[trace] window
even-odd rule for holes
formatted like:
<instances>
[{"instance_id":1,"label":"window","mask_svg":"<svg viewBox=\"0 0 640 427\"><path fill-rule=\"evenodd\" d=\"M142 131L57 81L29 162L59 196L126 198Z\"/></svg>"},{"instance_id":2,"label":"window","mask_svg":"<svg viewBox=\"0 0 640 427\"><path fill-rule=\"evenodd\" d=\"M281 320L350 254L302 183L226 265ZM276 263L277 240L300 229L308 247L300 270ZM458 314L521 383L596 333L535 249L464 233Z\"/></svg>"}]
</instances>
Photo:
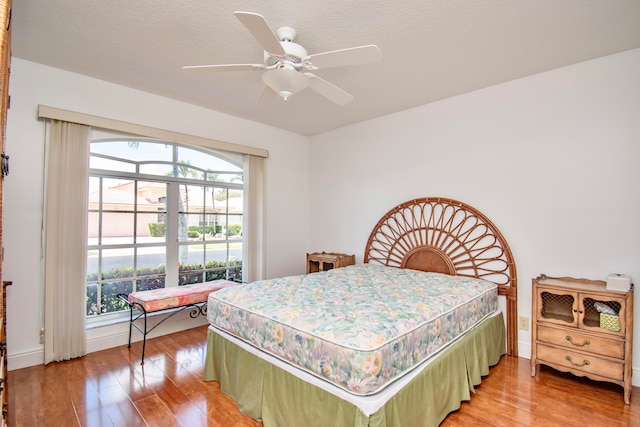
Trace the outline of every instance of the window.
<instances>
[{"instance_id":1,"label":"window","mask_svg":"<svg viewBox=\"0 0 640 427\"><path fill-rule=\"evenodd\" d=\"M89 174L87 278L87 317L93 319L100 319L128 308L116 295L120 293L183 285L219 279L225 279L241 281L242 263L243 172L240 160L231 158L232 154L217 152L159 141L139 140L102 139L91 141Z\"/></svg>"}]
</instances>

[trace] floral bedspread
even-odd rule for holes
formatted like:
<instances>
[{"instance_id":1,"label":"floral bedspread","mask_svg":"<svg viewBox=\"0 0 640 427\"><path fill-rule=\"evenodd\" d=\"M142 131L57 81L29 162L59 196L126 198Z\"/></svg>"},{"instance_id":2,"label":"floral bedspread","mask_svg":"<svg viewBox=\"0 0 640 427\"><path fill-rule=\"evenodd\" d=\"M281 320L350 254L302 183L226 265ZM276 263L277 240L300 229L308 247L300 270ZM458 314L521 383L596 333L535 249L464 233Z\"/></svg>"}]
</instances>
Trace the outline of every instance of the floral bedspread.
<instances>
[{"instance_id":1,"label":"floral bedspread","mask_svg":"<svg viewBox=\"0 0 640 427\"><path fill-rule=\"evenodd\" d=\"M261 281L222 289L209 295L207 318L211 324L236 336L269 353L358 395L374 394L415 367L498 309L497 287L494 283L477 279L367 264L359 264L323 272Z\"/></svg>"}]
</instances>

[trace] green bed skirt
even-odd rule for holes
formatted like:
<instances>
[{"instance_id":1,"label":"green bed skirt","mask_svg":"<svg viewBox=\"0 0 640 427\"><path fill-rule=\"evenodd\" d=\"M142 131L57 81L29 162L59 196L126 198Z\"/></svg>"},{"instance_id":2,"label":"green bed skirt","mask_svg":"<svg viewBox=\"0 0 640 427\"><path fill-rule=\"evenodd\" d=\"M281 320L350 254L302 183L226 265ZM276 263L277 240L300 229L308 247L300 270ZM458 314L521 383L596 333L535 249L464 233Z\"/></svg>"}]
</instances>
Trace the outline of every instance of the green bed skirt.
<instances>
[{"instance_id":1,"label":"green bed skirt","mask_svg":"<svg viewBox=\"0 0 640 427\"><path fill-rule=\"evenodd\" d=\"M489 318L461 339L447 348L421 372L388 401L380 410L368 416L361 412L355 405L300 379L294 375L259 358L209 329L206 357L203 377L205 381L219 381L222 392L233 398L242 413L263 423L265 427L314 426L382 427L387 426L437 426L450 412L459 408L462 401L469 400L475 387L506 351L505 327L502 314Z\"/></svg>"}]
</instances>

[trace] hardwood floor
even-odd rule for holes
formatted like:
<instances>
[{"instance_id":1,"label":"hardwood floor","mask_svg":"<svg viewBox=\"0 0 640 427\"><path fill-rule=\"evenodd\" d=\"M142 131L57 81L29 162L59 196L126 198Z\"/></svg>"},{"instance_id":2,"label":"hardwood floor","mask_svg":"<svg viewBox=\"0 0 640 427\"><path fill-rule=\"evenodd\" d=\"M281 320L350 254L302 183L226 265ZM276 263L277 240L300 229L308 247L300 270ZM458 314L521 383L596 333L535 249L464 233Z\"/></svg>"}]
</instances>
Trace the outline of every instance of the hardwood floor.
<instances>
[{"instance_id":1,"label":"hardwood floor","mask_svg":"<svg viewBox=\"0 0 640 427\"><path fill-rule=\"evenodd\" d=\"M201 381L206 339L206 326L182 332L148 340L144 368L139 364L141 344L136 342L130 350L125 346L89 354L83 358L65 362L10 371L8 378L10 426L229 426L261 426L261 424L241 414L232 400L220 392L218 383ZM578 378L543 367L536 379L530 376L529 360L505 356L477 388L470 402L464 402L459 410L450 414L441 426L581 426L585 425L622 426L640 425L640 389L634 388L630 405L624 405L621 387Z\"/></svg>"}]
</instances>

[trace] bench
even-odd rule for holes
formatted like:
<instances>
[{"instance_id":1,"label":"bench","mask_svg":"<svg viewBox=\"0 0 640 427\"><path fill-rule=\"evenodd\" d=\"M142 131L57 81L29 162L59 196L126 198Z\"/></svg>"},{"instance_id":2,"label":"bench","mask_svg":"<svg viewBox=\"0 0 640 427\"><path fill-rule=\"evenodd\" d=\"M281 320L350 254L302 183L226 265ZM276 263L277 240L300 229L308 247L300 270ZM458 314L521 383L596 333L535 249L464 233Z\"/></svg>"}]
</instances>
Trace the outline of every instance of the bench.
<instances>
[{"instance_id":1,"label":"bench","mask_svg":"<svg viewBox=\"0 0 640 427\"><path fill-rule=\"evenodd\" d=\"M130 310L130 318L128 348L131 347L132 328L134 327L143 334L142 357L140 365L144 365L144 358L146 342L146 336L158 326L176 314L188 308L193 308L189 315L193 318L206 314L206 305L209 294L222 288L239 284L238 283L225 280L214 281L182 286L133 292L129 294L118 294L117 296L126 303ZM146 316L151 313L167 312L169 314L149 329ZM136 321L143 317L143 327L139 326ZM134 317L134 309L141 312Z\"/></svg>"}]
</instances>

